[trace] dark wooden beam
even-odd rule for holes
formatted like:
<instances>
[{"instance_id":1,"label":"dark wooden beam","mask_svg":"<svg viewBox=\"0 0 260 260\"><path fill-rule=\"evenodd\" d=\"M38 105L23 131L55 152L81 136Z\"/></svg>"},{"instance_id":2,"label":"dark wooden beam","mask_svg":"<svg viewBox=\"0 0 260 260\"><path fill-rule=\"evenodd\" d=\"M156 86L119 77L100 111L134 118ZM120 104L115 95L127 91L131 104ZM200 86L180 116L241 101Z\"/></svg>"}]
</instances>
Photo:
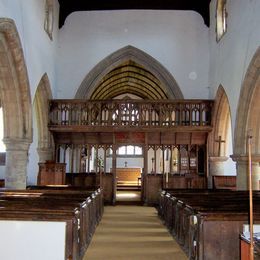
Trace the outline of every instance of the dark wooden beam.
<instances>
[{"instance_id":1,"label":"dark wooden beam","mask_svg":"<svg viewBox=\"0 0 260 260\"><path fill-rule=\"evenodd\" d=\"M67 16L73 12L78 11L86 11L109 10L132 10L136 9L151 10L192 10L199 13L203 18L206 25L209 26L209 5L211 0L201 0L197 1L183 0L163 0L159 1L151 0L127 0L123 1L115 0L95 0L91 1L81 0L73 1L63 0L59 0L60 8L59 27L61 28L63 25Z\"/></svg>"}]
</instances>

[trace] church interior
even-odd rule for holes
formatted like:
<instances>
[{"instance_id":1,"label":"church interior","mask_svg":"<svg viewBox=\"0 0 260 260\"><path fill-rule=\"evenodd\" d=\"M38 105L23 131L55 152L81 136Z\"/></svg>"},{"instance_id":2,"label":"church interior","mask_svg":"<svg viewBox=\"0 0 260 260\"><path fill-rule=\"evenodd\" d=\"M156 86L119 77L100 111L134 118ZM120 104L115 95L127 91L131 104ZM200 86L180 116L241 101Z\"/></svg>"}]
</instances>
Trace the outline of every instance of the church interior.
<instances>
[{"instance_id":1,"label":"church interior","mask_svg":"<svg viewBox=\"0 0 260 260\"><path fill-rule=\"evenodd\" d=\"M5 234L0 240L0 259L20 260L143 259L190 259L194 260L229 259L233 260L260 259L260 103L260 0L211 0L191 1L186 0L136 1L98 0L94 1L38 0L0 0L0 228Z\"/></svg>"}]
</instances>

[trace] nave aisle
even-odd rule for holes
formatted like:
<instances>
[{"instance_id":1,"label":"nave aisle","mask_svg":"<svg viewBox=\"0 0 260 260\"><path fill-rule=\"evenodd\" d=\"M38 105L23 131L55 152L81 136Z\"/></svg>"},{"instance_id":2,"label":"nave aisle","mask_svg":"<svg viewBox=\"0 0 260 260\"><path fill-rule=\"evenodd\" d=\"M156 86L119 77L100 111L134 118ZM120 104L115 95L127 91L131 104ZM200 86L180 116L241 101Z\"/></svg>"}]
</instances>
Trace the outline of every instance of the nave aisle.
<instances>
[{"instance_id":1,"label":"nave aisle","mask_svg":"<svg viewBox=\"0 0 260 260\"><path fill-rule=\"evenodd\" d=\"M104 215L94 235L90 245L85 255L84 260L143 260L147 259L152 260L158 259L163 260L184 260L188 259L185 254L169 233L158 217L156 209L152 207L125 205L119 205L117 206L109 206L105 207Z\"/></svg>"}]
</instances>

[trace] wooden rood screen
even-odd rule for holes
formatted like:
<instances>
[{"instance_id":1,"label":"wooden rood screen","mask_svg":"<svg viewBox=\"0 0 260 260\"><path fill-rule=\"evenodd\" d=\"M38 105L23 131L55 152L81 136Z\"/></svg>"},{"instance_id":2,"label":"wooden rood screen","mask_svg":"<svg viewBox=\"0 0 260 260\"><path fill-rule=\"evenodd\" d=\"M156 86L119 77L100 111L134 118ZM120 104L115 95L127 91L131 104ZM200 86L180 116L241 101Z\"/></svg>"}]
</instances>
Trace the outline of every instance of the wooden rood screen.
<instances>
[{"instance_id":1,"label":"wooden rood screen","mask_svg":"<svg viewBox=\"0 0 260 260\"><path fill-rule=\"evenodd\" d=\"M179 188L202 188L206 186L207 170L207 147L208 133L212 130L211 121L212 100L123 100L51 100L49 114L49 129L53 134L56 152L55 156L56 162L66 163L66 172L72 173L66 177L74 178L73 183L80 179L80 183L89 183L87 178L92 178L94 173L105 173L102 182L105 187L107 177L111 182L106 190L115 197L115 188L111 189L116 184L116 169L124 167L121 160L132 162L131 166L141 168L143 198L153 203L153 198L158 198L158 191L161 186ZM125 146L134 149L139 148L139 154L131 154L132 157L123 155L125 159L120 158L119 149Z\"/></svg>"},{"instance_id":2,"label":"wooden rood screen","mask_svg":"<svg viewBox=\"0 0 260 260\"><path fill-rule=\"evenodd\" d=\"M70 126L77 126L82 128L82 126L109 127L113 126L130 127L142 127L140 128L159 127L164 128L186 126L210 126L211 120L211 110L213 103L211 100L176 100L172 101L166 100L149 101L141 100L121 100L101 101L79 100L51 100L50 107L49 125L54 131L55 127Z\"/></svg>"}]
</instances>

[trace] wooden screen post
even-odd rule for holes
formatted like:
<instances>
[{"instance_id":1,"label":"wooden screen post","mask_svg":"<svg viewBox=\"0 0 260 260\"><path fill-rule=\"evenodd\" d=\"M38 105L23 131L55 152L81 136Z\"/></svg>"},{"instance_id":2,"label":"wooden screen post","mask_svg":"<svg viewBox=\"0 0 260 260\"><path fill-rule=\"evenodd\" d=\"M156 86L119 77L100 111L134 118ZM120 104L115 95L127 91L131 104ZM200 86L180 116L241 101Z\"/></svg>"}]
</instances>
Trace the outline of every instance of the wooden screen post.
<instances>
[{"instance_id":1,"label":"wooden screen post","mask_svg":"<svg viewBox=\"0 0 260 260\"><path fill-rule=\"evenodd\" d=\"M254 258L254 248L253 231L253 204L252 187L252 173L251 156L251 141L252 137L249 133L248 136L248 169L249 187L249 195L250 213L250 260L253 260Z\"/></svg>"}]
</instances>

